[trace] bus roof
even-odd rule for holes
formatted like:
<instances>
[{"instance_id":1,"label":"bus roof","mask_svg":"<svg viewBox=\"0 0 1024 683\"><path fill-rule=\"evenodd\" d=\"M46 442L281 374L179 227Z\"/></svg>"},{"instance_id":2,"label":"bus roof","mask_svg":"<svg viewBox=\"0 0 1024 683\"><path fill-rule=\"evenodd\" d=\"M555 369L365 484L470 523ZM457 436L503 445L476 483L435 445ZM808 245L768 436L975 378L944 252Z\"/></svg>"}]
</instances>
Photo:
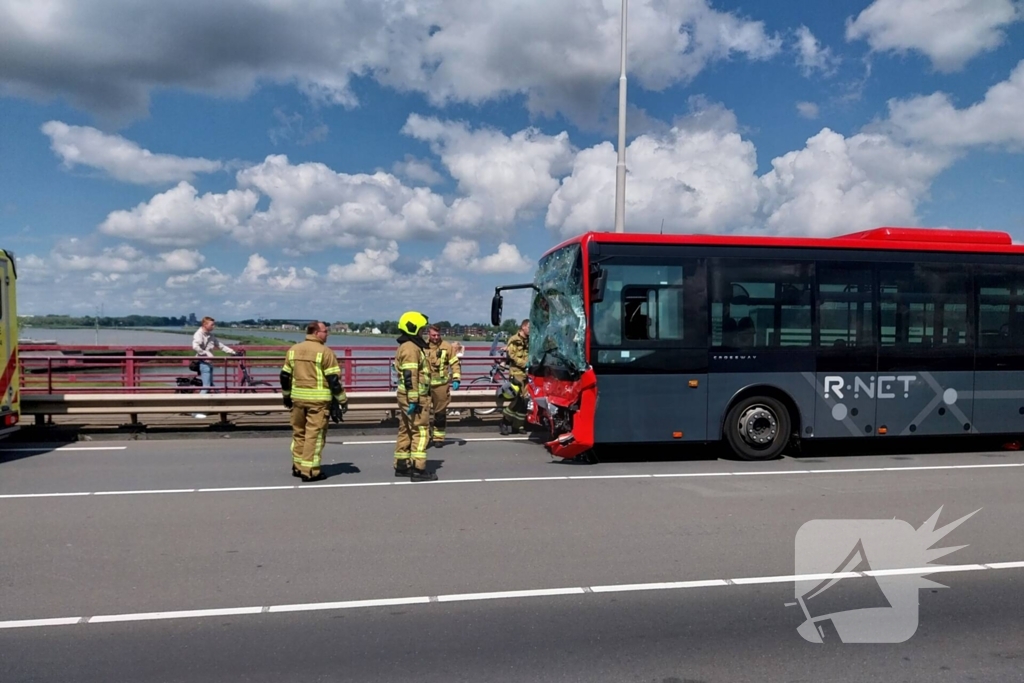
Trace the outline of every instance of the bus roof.
<instances>
[{"instance_id":1,"label":"bus roof","mask_svg":"<svg viewBox=\"0 0 1024 683\"><path fill-rule=\"evenodd\" d=\"M1006 254L1024 254L1024 245L1014 245L1009 233L992 231L893 227L880 227L830 238L692 234L670 235L641 233L588 232L566 241L549 250L545 255L569 244L591 242L625 244L739 246L787 247L794 248L870 250L925 251Z\"/></svg>"}]
</instances>

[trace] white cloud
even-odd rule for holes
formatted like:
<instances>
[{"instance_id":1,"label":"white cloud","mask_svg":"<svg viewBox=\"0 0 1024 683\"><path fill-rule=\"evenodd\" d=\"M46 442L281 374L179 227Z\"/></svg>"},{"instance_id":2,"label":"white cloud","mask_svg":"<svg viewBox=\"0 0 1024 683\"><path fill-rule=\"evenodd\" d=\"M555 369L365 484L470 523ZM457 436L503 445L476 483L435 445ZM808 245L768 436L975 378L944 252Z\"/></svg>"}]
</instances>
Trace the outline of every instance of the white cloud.
<instances>
[{"instance_id":1,"label":"white cloud","mask_svg":"<svg viewBox=\"0 0 1024 683\"><path fill-rule=\"evenodd\" d=\"M267 132L272 144L277 145L282 142L294 142L302 147L316 142L322 142L327 139L329 128L324 122L314 122L307 128L305 118L299 113L289 114L279 108L275 108L273 115L279 124Z\"/></svg>"},{"instance_id":2,"label":"white cloud","mask_svg":"<svg viewBox=\"0 0 1024 683\"><path fill-rule=\"evenodd\" d=\"M159 246L197 246L211 241L236 229L255 210L259 196L251 190L231 190L223 194L208 193L199 197L196 189L185 182L138 205L132 210L113 211L100 226L100 231L106 235L137 240Z\"/></svg>"},{"instance_id":3,"label":"white cloud","mask_svg":"<svg viewBox=\"0 0 1024 683\"><path fill-rule=\"evenodd\" d=\"M314 99L351 106L358 102L349 85L353 75L369 77L399 90L424 93L434 104L491 100L526 92L531 112L565 112L583 118L593 118L603 94L615 85L618 64L619 2L523 0L512 4L502 0L435 0L423 3L374 0L240 0L229 3L190 1L166 4L141 4L120 0L48 0L30 3L5 1L0 10L0 82L8 92L35 97L65 96L78 106L115 117L144 113L151 90L173 88L242 97L262 82L295 83ZM756 61L778 53L780 40L767 34L762 23L712 9L707 0L634 0L630 4L630 61L637 85L657 90L691 79L711 62L739 56Z\"/></svg>"},{"instance_id":4,"label":"white cloud","mask_svg":"<svg viewBox=\"0 0 1024 683\"><path fill-rule=\"evenodd\" d=\"M795 39L796 43L795 47L797 52L797 63L804 75L809 77L818 72L826 76L834 74L839 63L840 59L832 53L831 48L823 47L807 26L802 25L796 31Z\"/></svg>"},{"instance_id":5,"label":"white cloud","mask_svg":"<svg viewBox=\"0 0 1024 683\"><path fill-rule=\"evenodd\" d=\"M945 72L957 71L978 54L995 49L1004 42L1006 35L1002 29L1022 18L1021 6L1013 0L876 0L853 20L847 22L846 36L848 40L866 39L874 51L898 51L917 50L927 56L937 70Z\"/></svg>"},{"instance_id":6,"label":"white cloud","mask_svg":"<svg viewBox=\"0 0 1024 683\"><path fill-rule=\"evenodd\" d=\"M449 222L460 229L470 231L490 227L504 227L514 222L520 212L544 208L559 185L558 178L569 170L574 152L566 132L553 136L545 135L533 129L522 130L510 136L491 129L470 130L465 124L411 115L402 131L417 139L429 142L433 151L439 156L464 195L452 204Z\"/></svg>"},{"instance_id":7,"label":"white cloud","mask_svg":"<svg viewBox=\"0 0 1024 683\"><path fill-rule=\"evenodd\" d=\"M177 249L172 251L159 254L156 270L163 271L172 271L181 272L195 270L205 261L205 257L199 252L195 250L181 249Z\"/></svg>"},{"instance_id":8,"label":"white cloud","mask_svg":"<svg viewBox=\"0 0 1024 683\"><path fill-rule=\"evenodd\" d=\"M377 249L369 248L355 255L352 263L345 265L331 265L328 269L328 279L333 282L360 283L388 281L394 279L397 275L392 266L399 258L398 244L394 241L390 241L385 249Z\"/></svg>"},{"instance_id":9,"label":"white cloud","mask_svg":"<svg viewBox=\"0 0 1024 683\"><path fill-rule=\"evenodd\" d=\"M447 211L444 199L426 188L408 188L396 177L387 173L353 174L338 173L321 163L290 164L286 156L271 155L260 164L238 172L238 185L247 192L257 190L271 199L267 210L254 213L246 223L232 226L233 236L245 244L288 244L293 247L300 245L304 251L319 250L328 246L349 247L386 240L430 237L441 232Z\"/></svg>"},{"instance_id":10,"label":"white cloud","mask_svg":"<svg viewBox=\"0 0 1024 683\"><path fill-rule=\"evenodd\" d=\"M296 291L306 289L313 285L318 277L318 273L310 268L282 267L271 267L268 259L258 254L251 254L239 279L242 284L246 285L246 293L261 289L280 292L292 290Z\"/></svg>"},{"instance_id":11,"label":"white cloud","mask_svg":"<svg viewBox=\"0 0 1024 683\"><path fill-rule=\"evenodd\" d=\"M50 265L60 270L77 271L93 271L106 275L114 274L160 272L182 272L195 270L206 258L196 250L179 249L151 256L127 244L104 248L97 252L88 244L77 238L73 238L54 247L50 255Z\"/></svg>"},{"instance_id":12,"label":"white cloud","mask_svg":"<svg viewBox=\"0 0 1024 683\"><path fill-rule=\"evenodd\" d=\"M737 132L737 123L732 112L697 101L695 113L680 121L664 136L639 136L627 147L626 226L631 231L658 231L663 218L665 232L712 232L731 231L751 224L759 204L755 147ZM616 152L610 143L602 143L577 154L571 175L565 179L551 201L546 218L547 225L569 236L590 230L611 230L614 220L615 170Z\"/></svg>"},{"instance_id":13,"label":"white cloud","mask_svg":"<svg viewBox=\"0 0 1024 683\"><path fill-rule=\"evenodd\" d=\"M811 102L798 102L796 106L798 113L804 118L813 120L818 118L820 114L819 106L815 103Z\"/></svg>"},{"instance_id":14,"label":"white cloud","mask_svg":"<svg viewBox=\"0 0 1024 683\"><path fill-rule=\"evenodd\" d=\"M1024 144L1024 60L1016 66L1008 80L999 83L988 90L983 100L964 109L957 109L948 95L941 93L904 100L890 100L889 105L889 123L897 134L909 140L953 148L981 145L1004 145L1019 152Z\"/></svg>"},{"instance_id":15,"label":"white cloud","mask_svg":"<svg viewBox=\"0 0 1024 683\"><path fill-rule=\"evenodd\" d=\"M435 170L429 160L418 159L410 155L406 155L403 161L395 163L392 170L395 174L413 182L429 186L440 184L444 179L442 175Z\"/></svg>"},{"instance_id":16,"label":"white cloud","mask_svg":"<svg viewBox=\"0 0 1024 683\"><path fill-rule=\"evenodd\" d=\"M267 259L258 254L251 254L241 275L241 281L250 284L255 284L262 278L270 274L271 270Z\"/></svg>"},{"instance_id":17,"label":"white cloud","mask_svg":"<svg viewBox=\"0 0 1024 683\"><path fill-rule=\"evenodd\" d=\"M499 244L495 253L484 257L479 257L480 247L477 241L460 238L455 238L446 245L440 257L441 262L448 266L457 270L483 274L524 273L533 270L533 263L525 258L514 244L503 242ZM428 267L424 270L431 271L432 267Z\"/></svg>"},{"instance_id":18,"label":"white cloud","mask_svg":"<svg viewBox=\"0 0 1024 683\"><path fill-rule=\"evenodd\" d=\"M914 224L918 204L926 198L933 179L953 161L950 155L906 147L881 134L860 134L847 138L826 128L808 140L804 149L788 153L771 161L773 169L761 178L764 191L763 211L767 228L773 233L826 236L888 224Z\"/></svg>"},{"instance_id":19,"label":"white cloud","mask_svg":"<svg viewBox=\"0 0 1024 683\"><path fill-rule=\"evenodd\" d=\"M207 267L192 273L168 277L164 285L169 288L184 288L201 289L216 292L222 290L226 284L232 281L231 276L223 273L214 267Z\"/></svg>"},{"instance_id":20,"label":"white cloud","mask_svg":"<svg viewBox=\"0 0 1024 683\"><path fill-rule=\"evenodd\" d=\"M120 136L106 134L92 127L71 126L59 121L49 121L41 127L42 132L51 139L51 148L62 160L65 167L69 169L79 165L98 169L123 182L143 184L157 184L187 180L192 180L197 173L209 173L222 169L223 163L202 158L186 158L165 154L155 154Z\"/></svg>"}]
</instances>

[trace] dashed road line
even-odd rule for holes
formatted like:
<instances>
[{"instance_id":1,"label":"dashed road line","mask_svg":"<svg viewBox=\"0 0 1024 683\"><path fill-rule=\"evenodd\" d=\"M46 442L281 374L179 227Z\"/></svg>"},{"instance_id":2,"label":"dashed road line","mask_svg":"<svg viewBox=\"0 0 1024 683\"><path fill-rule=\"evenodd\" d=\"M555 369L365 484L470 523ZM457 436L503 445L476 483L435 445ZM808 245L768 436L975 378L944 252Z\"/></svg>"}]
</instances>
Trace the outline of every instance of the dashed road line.
<instances>
[{"instance_id":1,"label":"dashed road line","mask_svg":"<svg viewBox=\"0 0 1024 683\"><path fill-rule=\"evenodd\" d=\"M0 448L0 454L7 452L57 452L80 451L122 451L127 449L127 446L80 447L67 447L40 446L36 447L26 447Z\"/></svg>"},{"instance_id":2,"label":"dashed road line","mask_svg":"<svg viewBox=\"0 0 1024 683\"><path fill-rule=\"evenodd\" d=\"M314 612L438 603L474 602L546 597L601 595L642 591L687 590L741 586L768 585L801 582L817 582L835 579L852 579L885 576L907 576L918 577L930 574L1024 569L1024 562L1015 561L979 564L943 565L919 567L813 574L708 579L672 582L662 582L552 588L371 599L309 603L168 611L0 621L0 629L37 628L55 626L107 624L215 617Z\"/></svg>"},{"instance_id":3,"label":"dashed road line","mask_svg":"<svg viewBox=\"0 0 1024 683\"><path fill-rule=\"evenodd\" d=\"M123 490L84 492L59 492L0 494L0 500L70 497L156 495L256 492L291 490L312 491L342 488L361 488L399 486L434 486L460 484L542 482L553 481L593 481L651 479L672 479L744 476L856 474L884 472L891 473L933 471L972 470L986 470L1024 467L1024 463L895 467L878 467L854 469L815 469L730 472L726 471L640 474L473 478L427 482L397 481L385 481L258 486L199 488Z\"/></svg>"}]
</instances>

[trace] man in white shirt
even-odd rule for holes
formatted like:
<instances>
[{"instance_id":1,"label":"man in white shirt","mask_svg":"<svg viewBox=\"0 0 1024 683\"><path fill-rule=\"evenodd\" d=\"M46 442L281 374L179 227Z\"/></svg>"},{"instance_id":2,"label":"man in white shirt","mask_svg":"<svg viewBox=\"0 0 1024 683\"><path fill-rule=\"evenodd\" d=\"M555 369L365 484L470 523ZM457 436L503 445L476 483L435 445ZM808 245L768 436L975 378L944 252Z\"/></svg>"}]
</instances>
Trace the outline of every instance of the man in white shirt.
<instances>
[{"instance_id":1,"label":"man in white shirt","mask_svg":"<svg viewBox=\"0 0 1024 683\"><path fill-rule=\"evenodd\" d=\"M212 386L213 374L213 368L209 360L214 357L213 352L215 348L231 355L237 355L234 350L221 343L213 333L215 326L215 320L208 316L203 318L200 328L195 332L192 342L192 347L200 360L199 365L203 388L200 393L207 394L208 388ZM201 419L207 416L201 413L195 413L194 417Z\"/></svg>"}]
</instances>

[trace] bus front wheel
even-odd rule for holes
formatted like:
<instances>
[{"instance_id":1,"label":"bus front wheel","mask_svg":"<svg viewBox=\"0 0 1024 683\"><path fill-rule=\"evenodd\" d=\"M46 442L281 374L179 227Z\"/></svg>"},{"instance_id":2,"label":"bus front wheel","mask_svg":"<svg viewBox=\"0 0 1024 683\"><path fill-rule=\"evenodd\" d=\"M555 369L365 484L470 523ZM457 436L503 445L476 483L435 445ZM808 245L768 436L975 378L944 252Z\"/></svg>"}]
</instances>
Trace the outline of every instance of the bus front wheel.
<instances>
[{"instance_id":1,"label":"bus front wheel","mask_svg":"<svg viewBox=\"0 0 1024 683\"><path fill-rule=\"evenodd\" d=\"M738 401L730 410L726 418L724 434L726 440L735 454L745 460L770 460L779 456L789 441L791 429L791 418L788 410L779 400L766 396L751 396Z\"/></svg>"}]
</instances>

